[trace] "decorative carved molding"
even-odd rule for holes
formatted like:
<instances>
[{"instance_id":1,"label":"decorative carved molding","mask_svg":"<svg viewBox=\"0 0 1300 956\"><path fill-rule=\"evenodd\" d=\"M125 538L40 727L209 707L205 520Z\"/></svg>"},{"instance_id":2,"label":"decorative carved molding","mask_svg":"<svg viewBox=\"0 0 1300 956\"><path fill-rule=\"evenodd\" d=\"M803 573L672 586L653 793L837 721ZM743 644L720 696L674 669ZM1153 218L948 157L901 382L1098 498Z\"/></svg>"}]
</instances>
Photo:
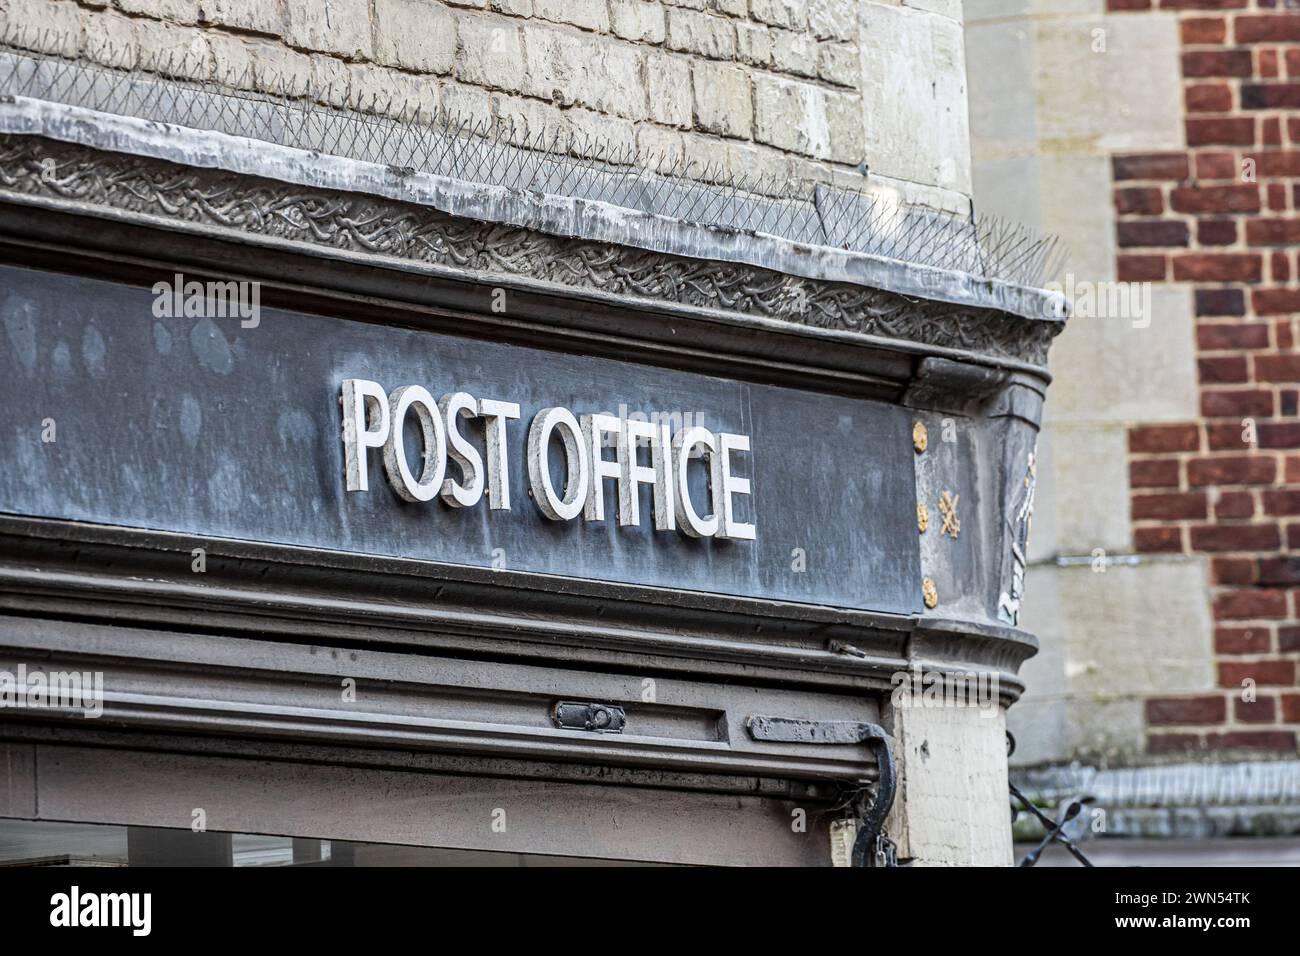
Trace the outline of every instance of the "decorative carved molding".
<instances>
[{"instance_id":1,"label":"decorative carved molding","mask_svg":"<svg viewBox=\"0 0 1300 956\"><path fill-rule=\"evenodd\" d=\"M492 276L520 276L564 286L723 310L815 327L849 331L1045 366L1051 339L1063 328L1060 321L1021 318L997 311L916 298L846 283L818 281L742 264L692 259L592 241L554 236L527 229L454 217L423 206L304 187L212 169L189 167L149 158L102 151L31 136L0 136L0 191L72 200L89 208L102 207L322 246L459 268Z\"/></svg>"},{"instance_id":2,"label":"decorative carved molding","mask_svg":"<svg viewBox=\"0 0 1300 956\"><path fill-rule=\"evenodd\" d=\"M179 632L189 627L220 627L222 634L289 643L309 643L339 639L455 658L500 655L568 668L655 667L670 659L697 677L708 674L724 682L745 675L837 692L890 691L894 676L921 661L926 670L960 676L975 673L994 681L1003 703L1012 704L1024 690L1017 670L1038 648L1033 636L990 620L952 619L930 613L916 617L687 592L362 555L231 539L210 539L204 576L188 571L193 536L46 519L0 515L0 610L38 617L61 616L74 605L78 621L112 621L116 626ZM773 632L784 636L778 645L766 638Z\"/></svg>"}]
</instances>

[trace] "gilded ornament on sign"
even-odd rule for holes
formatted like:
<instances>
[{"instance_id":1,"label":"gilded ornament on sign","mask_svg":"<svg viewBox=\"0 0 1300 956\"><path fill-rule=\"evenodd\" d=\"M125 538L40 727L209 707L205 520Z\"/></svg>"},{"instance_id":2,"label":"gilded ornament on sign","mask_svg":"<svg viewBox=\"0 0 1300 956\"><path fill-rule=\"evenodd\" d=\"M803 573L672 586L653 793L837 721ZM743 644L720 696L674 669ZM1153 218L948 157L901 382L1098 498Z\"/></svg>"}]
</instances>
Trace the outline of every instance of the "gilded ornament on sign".
<instances>
[{"instance_id":1,"label":"gilded ornament on sign","mask_svg":"<svg viewBox=\"0 0 1300 956\"><path fill-rule=\"evenodd\" d=\"M957 508L959 497L945 491L941 497L938 504L942 519L941 533L946 533L956 540L960 531L960 521L957 515Z\"/></svg>"}]
</instances>

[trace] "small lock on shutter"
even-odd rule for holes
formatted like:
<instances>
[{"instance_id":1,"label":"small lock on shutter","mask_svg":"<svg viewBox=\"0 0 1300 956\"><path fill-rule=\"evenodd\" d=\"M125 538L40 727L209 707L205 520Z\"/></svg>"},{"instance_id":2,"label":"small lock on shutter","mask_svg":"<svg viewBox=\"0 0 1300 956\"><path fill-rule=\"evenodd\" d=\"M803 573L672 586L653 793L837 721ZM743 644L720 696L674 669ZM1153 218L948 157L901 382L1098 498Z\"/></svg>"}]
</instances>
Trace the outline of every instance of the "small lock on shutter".
<instances>
[{"instance_id":1,"label":"small lock on shutter","mask_svg":"<svg viewBox=\"0 0 1300 956\"><path fill-rule=\"evenodd\" d=\"M608 704L568 702L561 701L554 706L552 714L555 724L562 729L579 730L597 733L621 733L626 723L626 714L622 707Z\"/></svg>"}]
</instances>

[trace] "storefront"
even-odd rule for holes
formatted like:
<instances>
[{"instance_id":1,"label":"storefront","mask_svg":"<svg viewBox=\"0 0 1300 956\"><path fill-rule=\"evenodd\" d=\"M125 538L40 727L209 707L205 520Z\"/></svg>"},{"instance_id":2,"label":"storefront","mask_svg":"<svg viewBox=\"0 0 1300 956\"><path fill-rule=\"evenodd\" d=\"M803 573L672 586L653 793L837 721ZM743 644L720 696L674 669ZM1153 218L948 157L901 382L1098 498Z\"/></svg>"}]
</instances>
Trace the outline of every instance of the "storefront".
<instances>
[{"instance_id":1,"label":"storefront","mask_svg":"<svg viewBox=\"0 0 1300 956\"><path fill-rule=\"evenodd\" d=\"M538 195L17 96L0 103L0 440L0 666L25 704L0 713L0 810L21 856L129 859L232 861L246 833L280 838L292 861L361 860L365 843L444 862L464 853L693 864L826 864L847 860L857 832L859 861L949 862L944 851L991 863L1009 855L1002 711L1021 691L1015 672L1036 641L1016 628L1048 343L1060 326L1042 295L970 276L553 195ZM989 712L966 716L959 701L899 700L900 675L937 675L994 689ZM30 699L34 675L82 675L99 690L84 708Z\"/></svg>"}]
</instances>

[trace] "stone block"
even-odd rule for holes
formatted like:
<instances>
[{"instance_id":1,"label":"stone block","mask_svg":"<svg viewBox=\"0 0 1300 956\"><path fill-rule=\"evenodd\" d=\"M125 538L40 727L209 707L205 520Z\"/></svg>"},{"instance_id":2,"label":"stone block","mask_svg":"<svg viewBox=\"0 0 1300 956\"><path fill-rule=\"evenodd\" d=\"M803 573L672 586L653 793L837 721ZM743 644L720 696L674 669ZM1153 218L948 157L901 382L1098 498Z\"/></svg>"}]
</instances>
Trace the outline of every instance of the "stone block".
<instances>
[{"instance_id":1,"label":"stone block","mask_svg":"<svg viewBox=\"0 0 1300 956\"><path fill-rule=\"evenodd\" d=\"M51 0L29 0L23 3L14 3L8 6L0 6L0 38L9 44L32 51L69 57L76 57L86 44L87 37L81 11L74 3Z\"/></svg>"},{"instance_id":2,"label":"stone block","mask_svg":"<svg viewBox=\"0 0 1300 956\"><path fill-rule=\"evenodd\" d=\"M962 708L912 705L895 708L893 732L900 787L885 830L897 844L899 856L915 858L926 866L1008 866L1013 862L1007 791L1006 718L1002 709Z\"/></svg>"},{"instance_id":3,"label":"stone block","mask_svg":"<svg viewBox=\"0 0 1300 956\"><path fill-rule=\"evenodd\" d=\"M748 12L748 0L708 0L707 7L711 11L741 18L746 17Z\"/></svg>"},{"instance_id":4,"label":"stone block","mask_svg":"<svg viewBox=\"0 0 1300 956\"><path fill-rule=\"evenodd\" d=\"M965 81L964 38L960 23L919 10L865 3L861 7L862 105L870 171L906 181L928 184L970 194L970 146Z\"/></svg>"},{"instance_id":5,"label":"stone block","mask_svg":"<svg viewBox=\"0 0 1300 956\"><path fill-rule=\"evenodd\" d=\"M666 33L666 17L663 7L658 3L645 0L610 0L610 20L612 32L618 37L629 40L654 44L660 44L664 41Z\"/></svg>"},{"instance_id":6,"label":"stone block","mask_svg":"<svg viewBox=\"0 0 1300 956\"><path fill-rule=\"evenodd\" d=\"M601 113L574 107L563 114L571 130L577 135L576 146L582 155L600 159L635 157L636 151L636 131L633 123Z\"/></svg>"},{"instance_id":7,"label":"stone block","mask_svg":"<svg viewBox=\"0 0 1300 956\"><path fill-rule=\"evenodd\" d=\"M750 0L750 16L756 21L787 29L801 31L807 28L809 19L808 0Z\"/></svg>"},{"instance_id":8,"label":"stone block","mask_svg":"<svg viewBox=\"0 0 1300 956\"><path fill-rule=\"evenodd\" d=\"M1044 565L1030 569L1021 626L1038 634L1043 650L1026 664L1023 673L1028 689L1022 702L1036 708L1038 717L1055 712L1049 728L1056 739L1025 729L1034 711L1021 718L1013 706L1009 723L1034 744L1016 759L1022 763L1075 758L1119 760L1142 755L1145 724L1141 708L1146 697L1213 691L1215 684L1212 647L1212 623L1206 590L1206 559L1145 558L1135 565L1111 564L1101 573L1088 564L1062 566ZM1059 701L1059 707L1049 707L1048 700Z\"/></svg>"},{"instance_id":9,"label":"stone block","mask_svg":"<svg viewBox=\"0 0 1300 956\"><path fill-rule=\"evenodd\" d=\"M734 60L736 52L736 26L731 20L687 10L672 9L668 11L666 43L669 48L681 52L691 53L715 59Z\"/></svg>"},{"instance_id":10,"label":"stone block","mask_svg":"<svg viewBox=\"0 0 1300 956\"><path fill-rule=\"evenodd\" d=\"M820 39L853 40L857 39L857 0L808 0L808 27L814 36Z\"/></svg>"},{"instance_id":11,"label":"stone block","mask_svg":"<svg viewBox=\"0 0 1300 956\"><path fill-rule=\"evenodd\" d=\"M125 13L185 25L193 25L199 22L201 8L206 14L206 7L197 0L117 0L116 6Z\"/></svg>"},{"instance_id":12,"label":"stone block","mask_svg":"<svg viewBox=\"0 0 1300 956\"><path fill-rule=\"evenodd\" d=\"M828 124L824 90L812 84L760 75L754 77L755 117L754 139L778 148L811 156L826 157L830 152L830 132Z\"/></svg>"},{"instance_id":13,"label":"stone block","mask_svg":"<svg viewBox=\"0 0 1300 956\"><path fill-rule=\"evenodd\" d=\"M448 116L472 122L480 120L490 115L492 96L482 88L447 81L440 86L439 99L442 112Z\"/></svg>"},{"instance_id":14,"label":"stone block","mask_svg":"<svg viewBox=\"0 0 1300 956\"><path fill-rule=\"evenodd\" d=\"M279 3L266 0L204 0L201 5L206 23L241 30L275 36L279 36L284 32L285 22L283 9Z\"/></svg>"},{"instance_id":15,"label":"stone block","mask_svg":"<svg viewBox=\"0 0 1300 956\"><path fill-rule=\"evenodd\" d=\"M643 56L639 48L619 41L554 29L539 28L529 30L525 51L524 68L518 72L522 75L522 91L529 95L551 100L562 106L576 105L634 120L644 119L647 115L646 88L642 73Z\"/></svg>"},{"instance_id":16,"label":"stone block","mask_svg":"<svg viewBox=\"0 0 1300 956\"><path fill-rule=\"evenodd\" d=\"M458 21L460 42L455 71L457 80L493 89L519 91L524 78L525 57L519 28L507 21L484 19L476 15L462 15Z\"/></svg>"},{"instance_id":17,"label":"stone block","mask_svg":"<svg viewBox=\"0 0 1300 956\"><path fill-rule=\"evenodd\" d=\"M371 59L373 52L369 0L285 0L285 41L291 46L299 49L337 54L349 59Z\"/></svg>"},{"instance_id":18,"label":"stone block","mask_svg":"<svg viewBox=\"0 0 1300 956\"><path fill-rule=\"evenodd\" d=\"M1184 142L1179 23L1173 16L1132 14L1119 18L1053 17L1034 20L1034 62L1053 64L1049 71L1036 70L1032 78L1038 105L1037 122L1041 139L1066 143L1086 142L1097 151L1155 151L1181 148Z\"/></svg>"},{"instance_id":19,"label":"stone block","mask_svg":"<svg viewBox=\"0 0 1300 956\"><path fill-rule=\"evenodd\" d=\"M1195 331L1191 290L1187 286L1154 284L1146 288L1150 298L1150 319L1135 320L1121 315L1075 315L1055 343L1048 363L1055 378L1045 412L1048 422L1107 422L1111 423L1181 421L1199 418ZM1109 295L1114 283L1097 284L1096 299ZM1080 279L1074 286L1077 301L1084 280Z\"/></svg>"},{"instance_id":20,"label":"stone block","mask_svg":"<svg viewBox=\"0 0 1300 956\"><path fill-rule=\"evenodd\" d=\"M765 67L771 64L773 56L773 46L772 31L767 26L741 23L737 25L737 57L740 61L756 66Z\"/></svg>"},{"instance_id":21,"label":"stone block","mask_svg":"<svg viewBox=\"0 0 1300 956\"><path fill-rule=\"evenodd\" d=\"M608 32L610 28L609 10L604 0L532 0L534 17L552 22L569 24L588 30L600 32Z\"/></svg>"},{"instance_id":22,"label":"stone block","mask_svg":"<svg viewBox=\"0 0 1300 956\"><path fill-rule=\"evenodd\" d=\"M211 48L201 30L157 21L138 21L135 25L136 36L139 43L139 64L141 69L183 79L206 80L212 78L213 64Z\"/></svg>"},{"instance_id":23,"label":"stone block","mask_svg":"<svg viewBox=\"0 0 1300 956\"><path fill-rule=\"evenodd\" d=\"M749 138L752 126L752 103L749 74L740 67L697 60L693 64L694 115L696 128L727 137Z\"/></svg>"},{"instance_id":24,"label":"stone block","mask_svg":"<svg viewBox=\"0 0 1300 956\"><path fill-rule=\"evenodd\" d=\"M818 52L815 40L808 34L776 29L772 35L772 61L774 69L785 74L806 77L813 77L817 75Z\"/></svg>"},{"instance_id":25,"label":"stone block","mask_svg":"<svg viewBox=\"0 0 1300 956\"><path fill-rule=\"evenodd\" d=\"M86 39L84 47L86 58L95 64L122 69L129 69L136 66L139 56L139 48L134 21L115 12L98 12L82 11L82 24Z\"/></svg>"},{"instance_id":26,"label":"stone block","mask_svg":"<svg viewBox=\"0 0 1300 956\"><path fill-rule=\"evenodd\" d=\"M857 46L853 44L826 42L817 45L817 75L825 81L847 87L859 88L861 84L861 63Z\"/></svg>"},{"instance_id":27,"label":"stone block","mask_svg":"<svg viewBox=\"0 0 1300 956\"><path fill-rule=\"evenodd\" d=\"M959 22L963 20L962 0L901 0L902 6L919 10L938 15Z\"/></svg>"},{"instance_id":28,"label":"stone block","mask_svg":"<svg viewBox=\"0 0 1300 956\"><path fill-rule=\"evenodd\" d=\"M653 54L648 57L646 74L650 116L657 122L672 126L689 127L692 120L691 73L689 60L673 56Z\"/></svg>"},{"instance_id":29,"label":"stone block","mask_svg":"<svg viewBox=\"0 0 1300 956\"><path fill-rule=\"evenodd\" d=\"M444 74L449 73L453 67L457 48L456 17L444 7L422 0L375 0L375 59L379 63L418 72Z\"/></svg>"}]
</instances>

